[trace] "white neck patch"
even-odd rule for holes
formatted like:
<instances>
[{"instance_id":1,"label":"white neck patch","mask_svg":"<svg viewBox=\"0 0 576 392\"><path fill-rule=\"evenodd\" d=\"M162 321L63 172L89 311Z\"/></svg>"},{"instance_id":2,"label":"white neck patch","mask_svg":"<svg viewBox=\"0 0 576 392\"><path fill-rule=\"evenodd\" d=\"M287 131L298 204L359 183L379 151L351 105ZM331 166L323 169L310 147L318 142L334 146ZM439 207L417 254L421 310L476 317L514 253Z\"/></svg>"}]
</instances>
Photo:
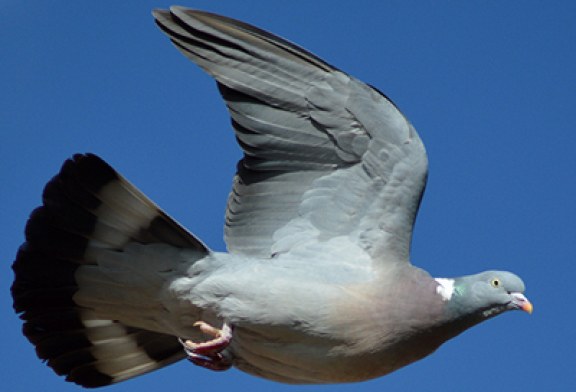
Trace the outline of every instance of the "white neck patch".
<instances>
[{"instance_id":1,"label":"white neck patch","mask_svg":"<svg viewBox=\"0 0 576 392\"><path fill-rule=\"evenodd\" d=\"M454 279L442 278L435 278L435 281L439 284L436 289L437 294L441 296L443 301L449 301L452 297L454 293Z\"/></svg>"}]
</instances>

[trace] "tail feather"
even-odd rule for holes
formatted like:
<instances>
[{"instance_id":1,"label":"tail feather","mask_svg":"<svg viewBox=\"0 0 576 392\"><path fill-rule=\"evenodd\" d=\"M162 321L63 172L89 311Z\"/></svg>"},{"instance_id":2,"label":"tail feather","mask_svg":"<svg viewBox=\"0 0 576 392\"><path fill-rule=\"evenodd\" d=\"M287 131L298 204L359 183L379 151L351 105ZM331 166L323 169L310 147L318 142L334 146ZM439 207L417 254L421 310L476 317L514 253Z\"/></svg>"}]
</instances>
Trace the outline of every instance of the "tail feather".
<instances>
[{"instance_id":1,"label":"tail feather","mask_svg":"<svg viewBox=\"0 0 576 392\"><path fill-rule=\"evenodd\" d=\"M78 154L64 163L59 173L47 184L43 193L43 205L32 212L25 229L26 241L20 248L13 266L15 278L12 288L14 308L24 322L23 333L36 348L37 355L46 362L57 374L66 376L68 380L87 387L98 387L121 381L167 365L183 358L184 354L178 340L170 334L146 330L140 323L137 327L125 321L149 308L160 305L147 302L138 296L138 269L163 269L162 257L132 258L130 265L123 265L133 250L148 244L161 248L165 246L175 251L188 248L200 258L209 252L207 247L162 211L142 193L97 156L90 154L82 155ZM144 282L154 289L162 285L162 277L154 282ZM127 314L125 318L105 318L107 314ZM115 276L129 283L133 280L134 286L113 281ZM139 314L143 320L147 314Z\"/></svg>"}]
</instances>

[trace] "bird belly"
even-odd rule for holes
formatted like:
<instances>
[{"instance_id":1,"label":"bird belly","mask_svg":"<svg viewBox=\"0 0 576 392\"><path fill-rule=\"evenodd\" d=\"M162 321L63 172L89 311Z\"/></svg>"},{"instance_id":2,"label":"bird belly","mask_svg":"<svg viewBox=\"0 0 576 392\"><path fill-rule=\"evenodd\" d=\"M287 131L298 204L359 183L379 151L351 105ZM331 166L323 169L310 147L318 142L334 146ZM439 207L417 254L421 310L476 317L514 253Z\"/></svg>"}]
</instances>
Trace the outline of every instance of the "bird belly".
<instances>
[{"instance_id":1,"label":"bird belly","mask_svg":"<svg viewBox=\"0 0 576 392\"><path fill-rule=\"evenodd\" d=\"M270 380L293 384L323 384L364 381L385 375L424 357L431 353L437 348L437 344L431 345L419 338L411 340L410 339L384 346L372 352L363 352L346 350L346 342L280 327L262 329L250 327L246 328L235 328L230 351L234 358L234 366L244 372ZM405 355L410 352L410 356Z\"/></svg>"}]
</instances>

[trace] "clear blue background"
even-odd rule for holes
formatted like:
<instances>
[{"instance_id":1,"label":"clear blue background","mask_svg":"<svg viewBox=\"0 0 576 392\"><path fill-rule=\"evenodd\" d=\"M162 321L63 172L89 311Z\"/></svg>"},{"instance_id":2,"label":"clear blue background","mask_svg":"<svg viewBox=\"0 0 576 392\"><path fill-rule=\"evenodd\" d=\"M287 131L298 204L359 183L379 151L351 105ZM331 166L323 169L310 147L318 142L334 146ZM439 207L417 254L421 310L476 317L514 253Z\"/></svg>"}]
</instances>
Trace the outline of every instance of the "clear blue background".
<instances>
[{"instance_id":1,"label":"clear blue background","mask_svg":"<svg viewBox=\"0 0 576 392\"><path fill-rule=\"evenodd\" d=\"M576 253L575 219L576 173L576 1L265 1L190 1L186 5L226 14L252 23L295 41L343 70L378 87L392 98L411 120L425 141L431 162L429 184L419 216L413 246L413 262L437 276L453 276L497 268L512 270L524 278L536 310L531 317L519 312L506 314L466 332L426 359L386 377L361 384L294 387L264 381L237 372L213 373L183 362L108 389L112 391L199 391L228 389L262 391L441 391L519 391L566 390L574 387L576 356L574 293ZM222 229L224 206L236 162L240 157L225 109L212 80L175 50L155 26L149 10L171 5L165 1L22 2L0 1L0 258L4 266L0 271L1 388L6 391L78 391L38 361L31 346L20 333L21 323L12 311L9 290L13 274L10 269L29 212L39 204L43 184L56 173L64 159L76 152L97 152L214 249L223 250Z\"/></svg>"}]
</instances>

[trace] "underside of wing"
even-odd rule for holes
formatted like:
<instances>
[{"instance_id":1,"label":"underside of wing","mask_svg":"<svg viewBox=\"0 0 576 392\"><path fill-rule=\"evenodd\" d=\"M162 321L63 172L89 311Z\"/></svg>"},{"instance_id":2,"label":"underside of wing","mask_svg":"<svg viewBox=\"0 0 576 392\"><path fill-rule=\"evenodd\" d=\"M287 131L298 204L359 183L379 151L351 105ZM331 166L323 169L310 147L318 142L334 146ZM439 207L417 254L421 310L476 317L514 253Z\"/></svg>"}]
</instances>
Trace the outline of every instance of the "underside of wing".
<instances>
[{"instance_id":1,"label":"underside of wing","mask_svg":"<svg viewBox=\"0 0 576 392\"><path fill-rule=\"evenodd\" d=\"M244 152L244 157L239 163L226 214L226 241L230 252L262 257L268 257L295 249L341 237L351 241L373 256L394 260L408 260L412 228L426 180L427 160L423 145L415 130L389 99L376 90L345 74L298 46L264 31L241 22L208 13L172 7L170 11L158 11L154 13L158 24L184 54L216 79L222 95L228 106L238 141Z\"/></svg>"}]
</instances>

